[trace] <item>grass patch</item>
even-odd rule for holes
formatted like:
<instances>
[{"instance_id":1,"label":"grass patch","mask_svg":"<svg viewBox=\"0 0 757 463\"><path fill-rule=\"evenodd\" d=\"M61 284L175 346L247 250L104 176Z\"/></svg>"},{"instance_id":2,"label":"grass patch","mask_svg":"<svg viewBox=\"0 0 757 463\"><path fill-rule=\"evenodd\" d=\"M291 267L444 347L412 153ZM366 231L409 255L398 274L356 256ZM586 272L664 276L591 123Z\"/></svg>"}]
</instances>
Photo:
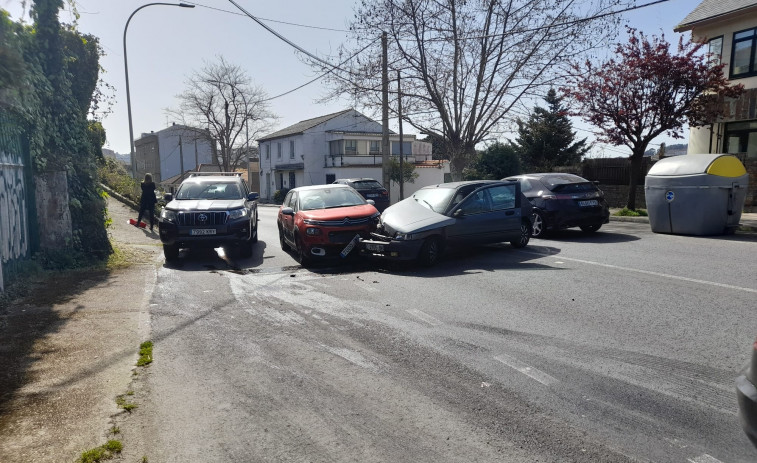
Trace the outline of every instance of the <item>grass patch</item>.
<instances>
[{"instance_id":1,"label":"grass patch","mask_svg":"<svg viewBox=\"0 0 757 463\"><path fill-rule=\"evenodd\" d=\"M643 209L639 209L633 210L626 208L624 208L613 214L614 216L637 217L647 217L648 215L647 211Z\"/></svg>"},{"instance_id":2,"label":"grass patch","mask_svg":"<svg viewBox=\"0 0 757 463\"><path fill-rule=\"evenodd\" d=\"M153 360L152 350L153 348L153 342L149 341L141 343L139 353L139 358L137 362L137 366L141 367L149 365Z\"/></svg>"},{"instance_id":3,"label":"grass patch","mask_svg":"<svg viewBox=\"0 0 757 463\"><path fill-rule=\"evenodd\" d=\"M119 396L117 396L116 400L116 404L117 404L119 408L121 408L128 412L130 412L138 407L138 405L133 403L129 403L123 395Z\"/></svg>"},{"instance_id":4,"label":"grass patch","mask_svg":"<svg viewBox=\"0 0 757 463\"><path fill-rule=\"evenodd\" d=\"M120 428L117 426L113 426L110 431L111 434L115 435L120 433Z\"/></svg>"},{"instance_id":5,"label":"grass patch","mask_svg":"<svg viewBox=\"0 0 757 463\"><path fill-rule=\"evenodd\" d=\"M86 451L82 453L78 461L80 463L96 463L113 458L116 454L120 454L123 450L123 446L121 442L116 440L109 440L106 444Z\"/></svg>"}]
</instances>

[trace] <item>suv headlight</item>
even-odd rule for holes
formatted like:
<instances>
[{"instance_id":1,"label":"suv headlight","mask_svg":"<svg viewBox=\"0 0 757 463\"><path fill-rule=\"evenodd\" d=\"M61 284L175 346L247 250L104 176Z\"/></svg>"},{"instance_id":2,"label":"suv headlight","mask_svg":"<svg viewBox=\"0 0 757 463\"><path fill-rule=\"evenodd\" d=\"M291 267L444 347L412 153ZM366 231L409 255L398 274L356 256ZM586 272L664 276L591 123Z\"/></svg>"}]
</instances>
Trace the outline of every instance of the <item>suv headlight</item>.
<instances>
[{"instance_id":1,"label":"suv headlight","mask_svg":"<svg viewBox=\"0 0 757 463\"><path fill-rule=\"evenodd\" d=\"M394 239L400 241L407 241L416 239L416 234L408 233L399 233L399 232L395 235Z\"/></svg>"},{"instance_id":2,"label":"suv headlight","mask_svg":"<svg viewBox=\"0 0 757 463\"><path fill-rule=\"evenodd\" d=\"M176 221L176 213L175 211L164 208L163 208L160 215L161 219L167 222L172 222L172 223Z\"/></svg>"},{"instance_id":3,"label":"suv headlight","mask_svg":"<svg viewBox=\"0 0 757 463\"><path fill-rule=\"evenodd\" d=\"M239 209L234 209L229 211L229 220L233 220L245 217L248 215L248 210L245 208L241 208Z\"/></svg>"}]
</instances>

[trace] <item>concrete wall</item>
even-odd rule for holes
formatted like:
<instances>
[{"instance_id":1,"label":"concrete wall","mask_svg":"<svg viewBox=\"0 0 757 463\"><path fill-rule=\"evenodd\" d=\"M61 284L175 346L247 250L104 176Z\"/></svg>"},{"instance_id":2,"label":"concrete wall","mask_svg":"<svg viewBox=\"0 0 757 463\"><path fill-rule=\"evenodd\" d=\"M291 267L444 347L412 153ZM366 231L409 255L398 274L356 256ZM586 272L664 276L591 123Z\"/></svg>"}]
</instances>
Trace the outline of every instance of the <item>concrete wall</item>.
<instances>
[{"instance_id":1,"label":"concrete wall","mask_svg":"<svg viewBox=\"0 0 757 463\"><path fill-rule=\"evenodd\" d=\"M69 247L72 241L72 221L69 206L69 199L66 173L62 171L45 173L35 177L36 208L39 230L40 248L45 249L63 249Z\"/></svg>"}]
</instances>

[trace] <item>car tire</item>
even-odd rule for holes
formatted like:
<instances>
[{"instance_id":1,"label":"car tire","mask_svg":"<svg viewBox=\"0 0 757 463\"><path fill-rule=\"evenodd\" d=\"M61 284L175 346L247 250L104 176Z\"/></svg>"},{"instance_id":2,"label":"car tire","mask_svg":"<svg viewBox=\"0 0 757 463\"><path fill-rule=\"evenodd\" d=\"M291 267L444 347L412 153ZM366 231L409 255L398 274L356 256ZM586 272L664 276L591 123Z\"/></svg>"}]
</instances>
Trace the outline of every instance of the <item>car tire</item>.
<instances>
[{"instance_id":1,"label":"car tire","mask_svg":"<svg viewBox=\"0 0 757 463\"><path fill-rule=\"evenodd\" d=\"M279 230L279 236L281 249L285 251L289 251L290 247L288 243L286 242L283 231L283 229L280 224L278 228Z\"/></svg>"},{"instance_id":2,"label":"car tire","mask_svg":"<svg viewBox=\"0 0 757 463\"><path fill-rule=\"evenodd\" d=\"M164 256L167 261L173 261L178 259L179 255L179 246L174 244L175 245L170 245L164 244L163 247Z\"/></svg>"},{"instance_id":3,"label":"car tire","mask_svg":"<svg viewBox=\"0 0 757 463\"><path fill-rule=\"evenodd\" d=\"M429 236L424 242L420 250L418 258L421 265L428 267L436 265L440 260L443 247L441 239L437 236Z\"/></svg>"},{"instance_id":4,"label":"car tire","mask_svg":"<svg viewBox=\"0 0 757 463\"><path fill-rule=\"evenodd\" d=\"M580 226L580 229L585 233L593 233L600 229L602 225L603 224L592 224L594 225L590 225Z\"/></svg>"},{"instance_id":5,"label":"car tire","mask_svg":"<svg viewBox=\"0 0 757 463\"><path fill-rule=\"evenodd\" d=\"M298 234L295 234L295 241L296 247L295 252L297 261L303 266L307 266L310 262L310 258L305 251L303 243Z\"/></svg>"},{"instance_id":6,"label":"car tire","mask_svg":"<svg viewBox=\"0 0 757 463\"><path fill-rule=\"evenodd\" d=\"M521 223L520 234L519 239L510 241L511 246L515 248L522 248L526 246L530 240L531 235L532 227L528 220L523 219Z\"/></svg>"},{"instance_id":7,"label":"car tire","mask_svg":"<svg viewBox=\"0 0 757 463\"><path fill-rule=\"evenodd\" d=\"M539 211L534 211L532 218L533 222L532 223L532 228L531 237L536 238L542 237L545 232L545 225L543 216Z\"/></svg>"},{"instance_id":8,"label":"car tire","mask_svg":"<svg viewBox=\"0 0 757 463\"><path fill-rule=\"evenodd\" d=\"M252 227L251 230L252 230L251 243L253 244L258 242L258 226L257 215L252 223Z\"/></svg>"}]
</instances>

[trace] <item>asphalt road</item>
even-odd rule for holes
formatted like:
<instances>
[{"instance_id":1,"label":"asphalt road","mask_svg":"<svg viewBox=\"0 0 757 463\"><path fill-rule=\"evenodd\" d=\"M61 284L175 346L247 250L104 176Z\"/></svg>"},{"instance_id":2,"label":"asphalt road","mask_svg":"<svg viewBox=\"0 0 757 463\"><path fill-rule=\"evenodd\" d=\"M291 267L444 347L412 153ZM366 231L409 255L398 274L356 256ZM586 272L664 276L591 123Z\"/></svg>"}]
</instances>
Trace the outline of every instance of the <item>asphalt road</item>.
<instances>
[{"instance_id":1,"label":"asphalt road","mask_svg":"<svg viewBox=\"0 0 757 463\"><path fill-rule=\"evenodd\" d=\"M279 247L274 208L260 207L260 240L251 259L228 258L220 251L182 253L181 263L158 268L150 306L155 362L135 383L138 397L148 397L136 412L123 420L126 458L146 456L152 461L431 462L638 461L707 463L754 462L757 454L739 427L733 380L746 365L757 327L755 314L757 234L707 238L652 234L648 224L611 222L593 236L570 230L533 242L521 251L504 244L454 251L435 269L344 262L304 270Z\"/></svg>"}]
</instances>

